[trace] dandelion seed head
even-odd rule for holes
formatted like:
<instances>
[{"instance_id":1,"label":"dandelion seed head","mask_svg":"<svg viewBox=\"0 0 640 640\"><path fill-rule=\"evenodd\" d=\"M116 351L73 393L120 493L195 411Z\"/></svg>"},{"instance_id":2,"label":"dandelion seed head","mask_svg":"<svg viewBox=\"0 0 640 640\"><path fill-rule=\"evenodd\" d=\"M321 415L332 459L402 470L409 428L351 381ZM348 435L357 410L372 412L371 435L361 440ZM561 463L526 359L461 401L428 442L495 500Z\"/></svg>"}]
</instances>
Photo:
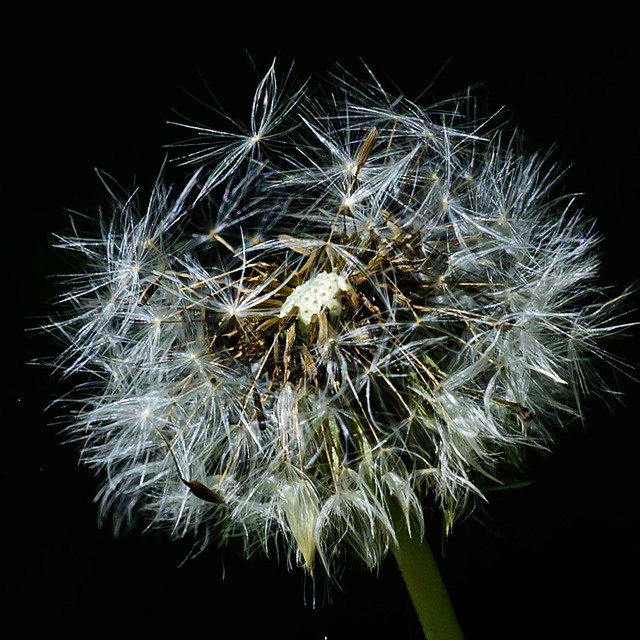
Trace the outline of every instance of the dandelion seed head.
<instances>
[{"instance_id":1,"label":"dandelion seed head","mask_svg":"<svg viewBox=\"0 0 640 640\"><path fill-rule=\"evenodd\" d=\"M598 286L597 237L571 201L554 195L555 177L543 158L523 156L504 136L475 120L464 120L461 100L432 109L389 95L376 83L324 104L299 92L281 95L273 66L257 88L247 132L235 135L197 126L199 150L184 162L199 165L183 189L169 188L159 178L147 203L137 194L114 204L93 238L73 233L59 239L60 248L79 256L79 274L67 279L60 307L67 312L50 323L66 345L55 365L65 376L88 375L93 382L80 388L68 423L69 436L82 442L82 459L105 476L100 512L124 527L136 512L176 536L199 534L203 540L241 538L250 551L279 544L309 572L319 563L331 574L349 552L371 569L379 565L395 536L388 501L395 500L412 529L425 530L425 501L439 509L448 528L504 469L517 467L528 448L549 448L554 430L581 416L580 396L597 381L591 361L602 354L600 339L619 330L616 304Z\"/></svg>"}]
</instances>

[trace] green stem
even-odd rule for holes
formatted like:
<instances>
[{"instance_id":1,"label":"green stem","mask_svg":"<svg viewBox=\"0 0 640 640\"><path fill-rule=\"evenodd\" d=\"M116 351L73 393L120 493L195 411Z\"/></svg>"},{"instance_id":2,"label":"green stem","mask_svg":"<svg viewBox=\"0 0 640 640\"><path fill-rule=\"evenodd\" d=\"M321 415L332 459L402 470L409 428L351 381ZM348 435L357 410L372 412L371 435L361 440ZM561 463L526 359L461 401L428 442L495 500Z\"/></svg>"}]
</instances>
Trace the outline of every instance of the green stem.
<instances>
[{"instance_id":1,"label":"green stem","mask_svg":"<svg viewBox=\"0 0 640 640\"><path fill-rule=\"evenodd\" d=\"M425 636L428 640L462 640L463 636L433 555L426 540L410 536L407 530L405 521L398 507L394 505L394 521L398 545L392 548L399 568L423 629Z\"/></svg>"}]
</instances>

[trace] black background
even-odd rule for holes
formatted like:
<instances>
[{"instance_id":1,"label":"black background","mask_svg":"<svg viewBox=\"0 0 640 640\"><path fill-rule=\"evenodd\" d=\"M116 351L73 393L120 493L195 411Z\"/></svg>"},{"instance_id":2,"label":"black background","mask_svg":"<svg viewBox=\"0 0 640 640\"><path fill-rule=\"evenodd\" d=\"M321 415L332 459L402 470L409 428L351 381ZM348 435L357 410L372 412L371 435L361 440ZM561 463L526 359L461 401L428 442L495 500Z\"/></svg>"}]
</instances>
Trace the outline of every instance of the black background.
<instances>
[{"instance_id":1,"label":"black background","mask_svg":"<svg viewBox=\"0 0 640 640\"><path fill-rule=\"evenodd\" d=\"M564 182L567 191L585 193L578 200L602 232L603 278L620 288L638 279L638 172L637 53L626 37L608 26L568 42L561 34L534 33L505 41L500 33L484 25L474 36L453 38L455 28L444 45L429 37L407 38L397 26L375 36L356 24L295 46L284 36L266 45L246 38L227 46L219 38L238 25L211 24L211 35L177 42L168 31L142 41L131 28L96 36L96 19L80 31L41 28L37 33L21 23L13 25L24 38L4 56L3 190L4 316L9 323L2 447L2 477L4 625L17 624L19 638L38 631L69 637L141 633L150 637L325 638L420 638L420 631L391 558L376 576L350 567L329 599L322 584L314 591L302 573L258 556L250 560L212 549L183 564L189 544L169 541L160 534L135 531L117 539L97 525L96 479L77 463L77 452L62 443L45 406L66 387L26 361L56 352L49 338L30 331L48 311L46 302L54 294L51 275L66 271L64 261L51 249L52 233L65 227L65 208L91 212L104 196L93 169L102 169L124 185L150 185L164 160L165 144L180 140L185 134L166 123L179 113L221 126L221 120L193 97L211 102L211 91L230 115L247 122L253 88L275 56L299 78L331 71L336 61L359 73L362 57L389 87L395 82L403 92L425 104L474 85L480 111L488 115L505 104L511 124L523 132L531 150L555 147L554 158L570 168ZM639 383L602 371L625 396L622 402L588 401L585 426L571 425L559 436L552 456L530 460L529 487L493 494L481 522L472 517L460 523L440 553L437 524L431 534L450 593L467 638L624 638L636 626L639 539L637 485ZM636 337L610 344L611 351L637 365Z\"/></svg>"}]
</instances>

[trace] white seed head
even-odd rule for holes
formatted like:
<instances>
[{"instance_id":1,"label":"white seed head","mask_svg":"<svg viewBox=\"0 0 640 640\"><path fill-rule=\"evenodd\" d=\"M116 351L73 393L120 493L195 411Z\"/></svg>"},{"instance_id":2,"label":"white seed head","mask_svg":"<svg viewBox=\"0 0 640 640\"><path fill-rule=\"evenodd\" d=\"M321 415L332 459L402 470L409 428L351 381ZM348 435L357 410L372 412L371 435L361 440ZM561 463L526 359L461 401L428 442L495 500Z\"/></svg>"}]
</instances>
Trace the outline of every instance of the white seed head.
<instances>
[{"instance_id":1,"label":"white seed head","mask_svg":"<svg viewBox=\"0 0 640 640\"><path fill-rule=\"evenodd\" d=\"M333 316L338 316L342 308L342 304L340 300L340 294L352 290L345 278L335 273L320 272L294 289L284 302L279 315L284 318L294 307L298 307L298 317L302 324L309 325L314 315L318 315L326 309Z\"/></svg>"},{"instance_id":2,"label":"white seed head","mask_svg":"<svg viewBox=\"0 0 640 640\"><path fill-rule=\"evenodd\" d=\"M326 112L300 92L283 100L272 68L258 86L247 131L227 133L198 127L197 150L185 160L203 165L176 194L159 180L148 203L129 197L113 203L111 216L100 222L97 237L63 236L58 244L79 257L79 274L69 281L61 300L68 314L50 323L67 344L55 365L64 375L89 377L70 413L68 433L82 444L82 460L104 474L100 511L124 527L136 513L180 536L202 532L204 539L242 537L248 550L285 542L287 553L310 571L318 561L330 572L348 552L370 567L379 565L394 537L388 502L392 497L418 532L424 527L424 502L440 509L448 527L504 469L517 468L527 447L547 447L555 430L580 414L579 396L597 382L590 362L602 353L599 338L616 332L617 303L595 284L599 264L591 225L552 192L555 178L540 158L524 156L481 122L464 120L459 100L432 110L386 94L379 84L341 92L347 102L331 101ZM208 218L194 231L199 214Z\"/></svg>"}]
</instances>

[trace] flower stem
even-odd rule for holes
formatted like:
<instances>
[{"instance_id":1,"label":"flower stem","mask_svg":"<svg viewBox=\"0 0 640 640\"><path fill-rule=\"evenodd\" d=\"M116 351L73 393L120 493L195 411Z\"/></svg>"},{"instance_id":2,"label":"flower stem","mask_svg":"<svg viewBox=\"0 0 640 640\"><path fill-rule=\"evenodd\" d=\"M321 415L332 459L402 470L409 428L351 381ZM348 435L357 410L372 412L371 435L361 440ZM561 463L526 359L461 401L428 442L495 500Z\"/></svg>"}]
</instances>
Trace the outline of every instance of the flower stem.
<instances>
[{"instance_id":1,"label":"flower stem","mask_svg":"<svg viewBox=\"0 0 640 640\"><path fill-rule=\"evenodd\" d=\"M393 549L395 558L421 624L426 638L430 640L462 640L463 636L434 557L426 540L416 536L412 537L409 533L404 519L396 505L394 516L397 544Z\"/></svg>"}]
</instances>

